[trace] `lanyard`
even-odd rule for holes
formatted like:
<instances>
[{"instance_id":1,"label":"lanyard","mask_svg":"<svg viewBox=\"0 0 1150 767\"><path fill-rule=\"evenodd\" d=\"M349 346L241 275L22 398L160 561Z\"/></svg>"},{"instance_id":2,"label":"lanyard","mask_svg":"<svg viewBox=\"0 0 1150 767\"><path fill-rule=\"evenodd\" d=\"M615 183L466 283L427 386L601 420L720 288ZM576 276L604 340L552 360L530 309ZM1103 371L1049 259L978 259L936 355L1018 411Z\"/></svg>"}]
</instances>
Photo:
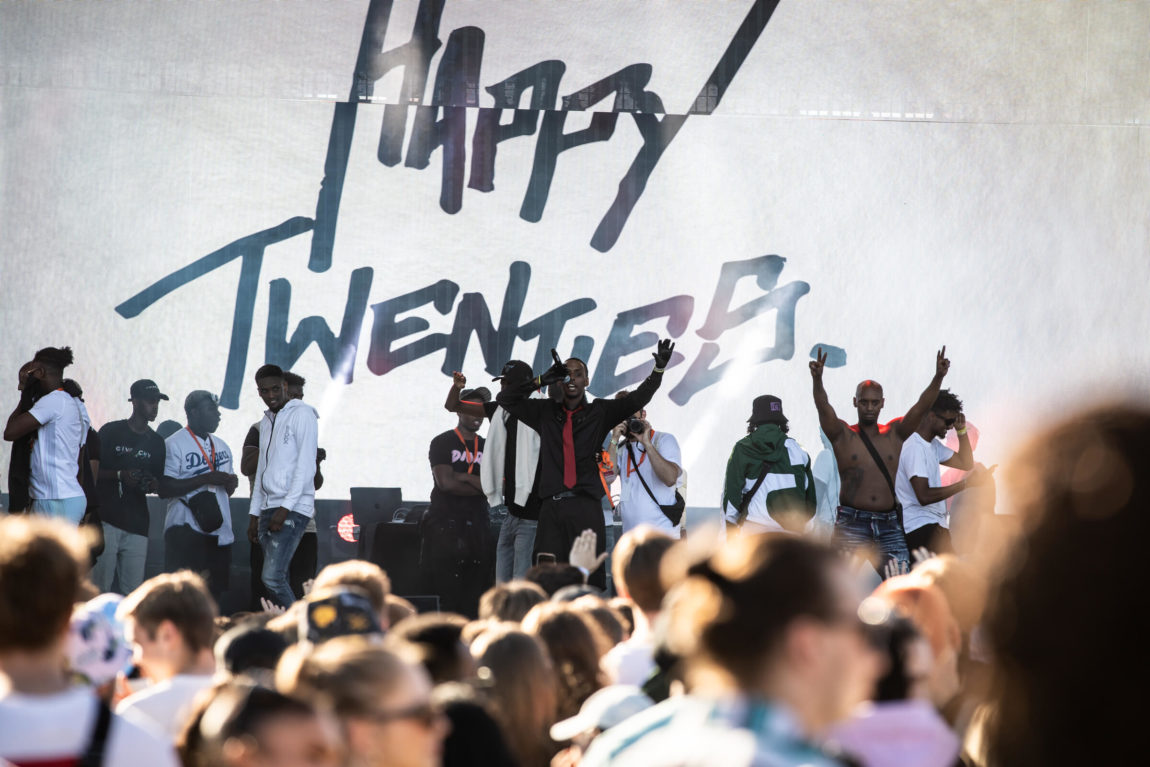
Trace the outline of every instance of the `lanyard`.
<instances>
[{"instance_id":1,"label":"lanyard","mask_svg":"<svg viewBox=\"0 0 1150 767\"><path fill-rule=\"evenodd\" d=\"M216 464L216 452L214 447L214 443L209 435L208 439L211 450L211 459L194 433L189 427L185 427L192 437L208 465L210 471L215 471L217 467Z\"/></svg>"},{"instance_id":2,"label":"lanyard","mask_svg":"<svg viewBox=\"0 0 1150 767\"><path fill-rule=\"evenodd\" d=\"M633 453L629 450L628 452L626 468L626 476L629 476L637 471L644 461L646 456L646 450L643 450L641 455L637 462L634 463L634 468L632 468L633 461L632 460ZM654 431L651 430L650 435L653 440Z\"/></svg>"},{"instance_id":3,"label":"lanyard","mask_svg":"<svg viewBox=\"0 0 1150 767\"><path fill-rule=\"evenodd\" d=\"M463 445L465 458L468 464L468 469L467 474L472 474L474 464L478 457L478 434L475 438L473 452L469 452L467 444L465 440L457 428L453 430Z\"/></svg>"}]
</instances>

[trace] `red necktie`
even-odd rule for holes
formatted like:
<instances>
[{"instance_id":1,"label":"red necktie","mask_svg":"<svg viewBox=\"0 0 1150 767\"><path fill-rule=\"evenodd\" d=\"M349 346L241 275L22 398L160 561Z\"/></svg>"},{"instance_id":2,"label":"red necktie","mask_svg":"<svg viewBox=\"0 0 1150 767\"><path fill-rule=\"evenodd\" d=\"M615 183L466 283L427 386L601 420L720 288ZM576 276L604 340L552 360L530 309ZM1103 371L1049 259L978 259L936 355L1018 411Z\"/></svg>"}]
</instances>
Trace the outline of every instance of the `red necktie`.
<instances>
[{"instance_id":1,"label":"red necktie","mask_svg":"<svg viewBox=\"0 0 1150 767\"><path fill-rule=\"evenodd\" d=\"M582 408L578 408L574 411L566 410L566 419L563 429L564 484L567 489L573 488L576 482L576 471L573 436L573 414Z\"/></svg>"}]
</instances>

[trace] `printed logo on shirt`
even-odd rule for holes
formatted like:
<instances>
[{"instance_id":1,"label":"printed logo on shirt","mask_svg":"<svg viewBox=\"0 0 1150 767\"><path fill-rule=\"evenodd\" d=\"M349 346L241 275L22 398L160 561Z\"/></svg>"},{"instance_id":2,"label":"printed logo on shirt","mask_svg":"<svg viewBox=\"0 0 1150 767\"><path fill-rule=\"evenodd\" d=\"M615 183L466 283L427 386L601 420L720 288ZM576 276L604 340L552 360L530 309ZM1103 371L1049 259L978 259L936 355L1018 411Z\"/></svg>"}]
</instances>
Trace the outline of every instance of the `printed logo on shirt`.
<instances>
[{"instance_id":1,"label":"printed logo on shirt","mask_svg":"<svg viewBox=\"0 0 1150 767\"><path fill-rule=\"evenodd\" d=\"M459 462L467 462L470 455L470 451L466 454L461 450L455 448L452 452L452 463ZM474 457L473 462L476 463L481 463L483 452L481 449Z\"/></svg>"},{"instance_id":2,"label":"printed logo on shirt","mask_svg":"<svg viewBox=\"0 0 1150 767\"><path fill-rule=\"evenodd\" d=\"M130 446L122 445L115 445L113 451L117 456L144 461L148 461L152 457L150 451L142 448L137 449Z\"/></svg>"},{"instance_id":3,"label":"printed logo on shirt","mask_svg":"<svg viewBox=\"0 0 1150 767\"><path fill-rule=\"evenodd\" d=\"M207 463L202 454L197 451L186 453L184 470L191 472L200 469L207 469ZM226 450L217 450L216 455L216 466L219 467L226 465L231 461L230 453Z\"/></svg>"}]
</instances>

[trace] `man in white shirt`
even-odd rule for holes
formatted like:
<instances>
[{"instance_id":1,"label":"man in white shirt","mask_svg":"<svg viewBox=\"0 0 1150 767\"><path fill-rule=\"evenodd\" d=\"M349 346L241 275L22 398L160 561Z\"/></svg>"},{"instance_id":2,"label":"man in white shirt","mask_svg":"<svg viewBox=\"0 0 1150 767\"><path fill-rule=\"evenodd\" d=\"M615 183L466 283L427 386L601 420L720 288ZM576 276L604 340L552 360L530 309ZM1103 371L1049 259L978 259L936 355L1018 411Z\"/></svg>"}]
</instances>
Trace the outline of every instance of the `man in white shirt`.
<instances>
[{"instance_id":1,"label":"man in white shirt","mask_svg":"<svg viewBox=\"0 0 1150 767\"><path fill-rule=\"evenodd\" d=\"M81 577L87 566L87 546L77 529L59 521L22 516L0 517L0 764L78 765L87 753L95 758L90 763L119 767L131 765L178 766L172 744L120 716L110 715L90 687L74 685L62 661L66 654L73 603L78 599ZM102 753L92 755L93 747L102 721L107 726Z\"/></svg>"},{"instance_id":2,"label":"man in white shirt","mask_svg":"<svg viewBox=\"0 0 1150 767\"><path fill-rule=\"evenodd\" d=\"M180 733L187 721L197 694L212 684L216 668L212 648L217 608L202 578L186 569L175 573L165 573L148 580L124 599L117 609L117 616L124 621L126 638L133 644L135 662L150 685L120 702L116 713L174 739Z\"/></svg>"},{"instance_id":3,"label":"man in white shirt","mask_svg":"<svg viewBox=\"0 0 1150 767\"><path fill-rule=\"evenodd\" d=\"M922 419L917 429L903 444L895 479L895 493L903 511L903 524L909 551L924 547L936 553L952 553L946 500L967 488L987 482L990 472L981 467L975 467L961 402L953 393L945 389L940 392L930 410ZM940 464L963 470L975 469L965 478L945 487L941 485ZM952 426L957 432L959 449L957 453L946 446L941 441Z\"/></svg>"},{"instance_id":4,"label":"man in white shirt","mask_svg":"<svg viewBox=\"0 0 1150 767\"><path fill-rule=\"evenodd\" d=\"M613 429L614 445L613 465L620 482L620 498L618 506L624 534L642 524L647 524L673 538L679 538L678 524L670 519L659 506L670 506L676 503L676 492L683 476L680 447L672 433L654 431L647 420L645 408ZM629 392L625 390L616 394L616 400L626 396Z\"/></svg>"},{"instance_id":5,"label":"man in white shirt","mask_svg":"<svg viewBox=\"0 0 1150 767\"><path fill-rule=\"evenodd\" d=\"M186 568L204 575L214 597L218 599L228 586L233 534L229 498L237 488L238 478L234 472L232 454L227 444L214 434L220 423L218 400L214 394L198 389L187 395L184 405L188 425L165 440L165 466L158 492L160 497L169 499L165 523L165 570L172 571Z\"/></svg>"},{"instance_id":6,"label":"man in white shirt","mask_svg":"<svg viewBox=\"0 0 1150 767\"><path fill-rule=\"evenodd\" d=\"M259 456L251 497L248 537L251 542L258 542L264 553L262 580L272 600L284 607L290 606L297 598L290 585L289 574L291 560L309 522L314 516L314 482L318 433L318 413L301 399L288 399L282 369L274 365L265 365L256 371L257 392L268 408L260 423Z\"/></svg>"},{"instance_id":7,"label":"man in white shirt","mask_svg":"<svg viewBox=\"0 0 1150 767\"><path fill-rule=\"evenodd\" d=\"M70 347L58 348L49 347L37 351L32 361L21 368L23 386L21 402L9 417L4 432L4 440L15 441L34 432L30 464L29 491L32 511L49 516L61 517L78 524L87 506L85 495L78 478L80 450L86 440L89 424L86 410L81 402L63 390L63 370L74 362Z\"/></svg>"}]
</instances>

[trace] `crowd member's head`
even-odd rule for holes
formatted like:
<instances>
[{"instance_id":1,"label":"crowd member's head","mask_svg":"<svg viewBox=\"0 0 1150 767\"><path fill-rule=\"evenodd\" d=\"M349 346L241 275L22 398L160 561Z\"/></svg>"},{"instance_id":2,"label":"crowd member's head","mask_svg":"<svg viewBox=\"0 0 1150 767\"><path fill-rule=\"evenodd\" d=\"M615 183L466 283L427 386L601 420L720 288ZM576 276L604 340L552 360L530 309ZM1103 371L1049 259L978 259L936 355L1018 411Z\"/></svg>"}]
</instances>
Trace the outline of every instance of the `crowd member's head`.
<instances>
[{"instance_id":1,"label":"crowd member's head","mask_svg":"<svg viewBox=\"0 0 1150 767\"><path fill-rule=\"evenodd\" d=\"M928 683L930 698L935 705L941 707L950 701L959 691L958 659L961 648L961 634L957 623L951 614L945 597L941 591L912 574L891 578L881 584L874 592L875 596L891 603L904 615L912 621L918 630L929 642L933 655L933 662Z\"/></svg>"},{"instance_id":2,"label":"crowd member's head","mask_svg":"<svg viewBox=\"0 0 1150 767\"><path fill-rule=\"evenodd\" d=\"M382 627L386 629L388 625L387 601L391 588L390 580L382 568L373 563L362 560L348 560L343 562L326 565L316 576L312 591L316 592L342 586L349 586L358 588L366 594L378 615Z\"/></svg>"},{"instance_id":3,"label":"crowd member's head","mask_svg":"<svg viewBox=\"0 0 1150 767\"><path fill-rule=\"evenodd\" d=\"M568 371L568 380L559 384L565 404L571 407L575 407L583 400L585 390L589 382L589 374L586 362L576 357L572 357L564 361Z\"/></svg>"},{"instance_id":4,"label":"crowd member's head","mask_svg":"<svg viewBox=\"0 0 1150 767\"><path fill-rule=\"evenodd\" d=\"M511 752L501 726L492 714L487 703L472 685L454 682L436 686L432 693L433 704L443 712L449 723L448 734L443 743L442 767L519 767L519 762Z\"/></svg>"},{"instance_id":5,"label":"crowd member's head","mask_svg":"<svg viewBox=\"0 0 1150 767\"><path fill-rule=\"evenodd\" d=\"M932 557L914 569L913 575L939 589L945 597L951 612L964 636L969 637L970 633L982 620L987 598L987 584L985 576L969 563L965 562L951 553Z\"/></svg>"},{"instance_id":6,"label":"crowd member's head","mask_svg":"<svg viewBox=\"0 0 1150 767\"><path fill-rule=\"evenodd\" d=\"M599 596L585 595L573 601L572 606L590 617L599 627L607 641L608 649L622 642L625 637L624 620L617 610Z\"/></svg>"},{"instance_id":7,"label":"crowd member's head","mask_svg":"<svg viewBox=\"0 0 1150 767\"><path fill-rule=\"evenodd\" d=\"M882 386L878 382L868 379L859 383L856 389L853 404L857 411L858 422L859 426L875 425L878 421L879 415L885 403Z\"/></svg>"},{"instance_id":8,"label":"crowd member's head","mask_svg":"<svg viewBox=\"0 0 1150 767\"><path fill-rule=\"evenodd\" d=\"M185 413L188 427L196 434L202 436L214 433L219 426L221 420L217 396L205 390L195 390L187 395L184 404Z\"/></svg>"},{"instance_id":9,"label":"crowd member's head","mask_svg":"<svg viewBox=\"0 0 1150 767\"><path fill-rule=\"evenodd\" d=\"M479 619L484 620L492 620L520 622L534 605L547 600L548 594L537 584L526 581L511 581L499 584L489 589L482 595L479 605Z\"/></svg>"},{"instance_id":10,"label":"crowd member's head","mask_svg":"<svg viewBox=\"0 0 1150 767\"><path fill-rule=\"evenodd\" d=\"M490 391L485 387L477 387L459 392L459 401L474 404L480 404L490 402L492 398ZM483 417L460 412L458 416L458 428L470 435L476 433L482 427Z\"/></svg>"},{"instance_id":11,"label":"crowd member's head","mask_svg":"<svg viewBox=\"0 0 1150 767\"><path fill-rule=\"evenodd\" d=\"M1144 408L1113 406L1072 416L1039 434L1022 450L1006 478L1022 530L1021 539L1003 564L1001 583L994 590L985 625L995 668L993 700L996 708L988 731L991 764L1120 764L1141 761L1146 674L1144 632L1136 628L1146 610L1145 545L1150 536L1150 518L1144 505L1150 490L1150 411Z\"/></svg>"},{"instance_id":12,"label":"crowd member's head","mask_svg":"<svg viewBox=\"0 0 1150 767\"><path fill-rule=\"evenodd\" d=\"M130 400L133 410L132 416L146 423L152 423L158 416L159 401L170 399L167 395L162 393L154 381L147 379L142 379L134 382L130 388Z\"/></svg>"},{"instance_id":13,"label":"crowd member's head","mask_svg":"<svg viewBox=\"0 0 1150 767\"><path fill-rule=\"evenodd\" d=\"M945 439L948 431L955 425L959 415L963 413L963 405L961 400L948 389L942 389L936 398L928 415L924 418L924 422L920 428L926 430L933 438Z\"/></svg>"},{"instance_id":14,"label":"crowd member's head","mask_svg":"<svg viewBox=\"0 0 1150 767\"><path fill-rule=\"evenodd\" d=\"M0 518L0 673L11 675L13 671L23 672L28 663L44 656L63 657L70 621L88 556L88 549L77 529L56 521L20 515ZM62 679L64 664L57 664Z\"/></svg>"},{"instance_id":15,"label":"crowd member's head","mask_svg":"<svg viewBox=\"0 0 1150 767\"><path fill-rule=\"evenodd\" d=\"M318 643L342 636L357 635L378 638L385 633L378 614L365 592L353 586L336 586L321 590L314 590L302 601L304 606L299 615L299 639L314 643Z\"/></svg>"},{"instance_id":16,"label":"crowd member's head","mask_svg":"<svg viewBox=\"0 0 1150 767\"><path fill-rule=\"evenodd\" d=\"M688 679L695 690L734 690L775 701L792 709L807 734L819 733L869 695L879 671L879 658L868 645L858 611L860 600L859 587L841 556L830 548L790 535L739 537L706 560L690 566L685 579L667 597L669 648L687 662Z\"/></svg>"},{"instance_id":17,"label":"crowd member's head","mask_svg":"<svg viewBox=\"0 0 1150 767\"><path fill-rule=\"evenodd\" d=\"M144 676L154 681L162 681L193 669L214 666L212 652L217 608L203 579L192 571L183 571L161 574L146 581L124 599L116 613L124 622L126 635L134 647L134 659Z\"/></svg>"},{"instance_id":18,"label":"crowd member's head","mask_svg":"<svg viewBox=\"0 0 1150 767\"><path fill-rule=\"evenodd\" d=\"M280 658L288 645L282 635L268 629L253 620L233 627L221 636L215 643L214 652L217 668L232 676L247 676L261 682L267 682L275 670Z\"/></svg>"},{"instance_id":19,"label":"crowd member's head","mask_svg":"<svg viewBox=\"0 0 1150 767\"><path fill-rule=\"evenodd\" d=\"M675 544L673 539L649 526L641 525L622 535L614 549L612 567L613 580L621 596L630 599L646 616L653 616L659 612L665 593L664 585L661 579L661 565L664 555Z\"/></svg>"},{"instance_id":20,"label":"crowd member's head","mask_svg":"<svg viewBox=\"0 0 1150 767\"><path fill-rule=\"evenodd\" d=\"M624 639L629 638L634 630L635 625L634 614L634 603L629 599L622 597L616 597L609 600L608 604L615 610L622 622L624 633Z\"/></svg>"},{"instance_id":21,"label":"crowd member's head","mask_svg":"<svg viewBox=\"0 0 1150 767\"><path fill-rule=\"evenodd\" d=\"M449 614L426 614L412 617L393 629L387 636L388 647L398 650L403 649L405 657L419 659L435 684L471 679L474 670L470 654L462 639L462 633L468 621L461 616Z\"/></svg>"},{"instance_id":22,"label":"crowd member's head","mask_svg":"<svg viewBox=\"0 0 1150 767\"><path fill-rule=\"evenodd\" d=\"M288 399L304 400L304 388L306 383L306 379L300 375L290 371L284 371L283 376L285 395Z\"/></svg>"},{"instance_id":23,"label":"crowd member's head","mask_svg":"<svg viewBox=\"0 0 1150 767\"><path fill-rule=\"evenodd\" d=\"M74 359L72 351L70 347L57 348L53 347L47 347L36 351L33 360L22 367L23 385L24 389L30 388L38 394L44 394L61 387L63 380L63 371L72 364Z\"/></svg>"},{"instance_id":24,"label":"crowd member's head","mask_svg":"<svg viewBox=\"0 0 1150 767\"><path fill-rule=\"evenodd\" d=\"M547 602L534 606L523 621L523 630L540 640L548 651L556 678L558 697L558 717L565 718L575 715L587 697L607 682L600 666L600 659L607 649L607 642L597 624L588 616L564 603Z\"/></svg>"},{"instance_id":25,"label":"crowd member's head","mask_svg":"<svg viewBox=\"0 0 1150 767\"><path fill-rule=\"evenodd\" d=\"M789 432L789 422L783 412L781 399L773 395L762 395L753 399L751 416L747 420L747 433L754 431L757 427L768 423L777 425L785 434Z\"/></svg>"},{"instance_id":26,"label":"crowd member's head","mask_svg":"<svg viewBox=\"0 0 1150 767\"><path fill-rule=\"evenodd\" d=\"M168 419L162 422L156 427L155 431L161 438L166 440L168 437L177 432L183 427L176 421Z\"/></svg>"},{"instance_id":27,"label":"crowd member's head","mask_svg":"<svg viewBox=\"0 0 1150 767\"><path fill-rule=\"evenodd\" d=\"M600 589L585 583L567 585L561 588L552 595L549 600L562 603L570 603L586 596L601 598L603 593Z\"/></svg>"},{"instance_id":28,"label":"crowd member's head","mask_svg":"<svg viewBox=\"0 0 1150 767\"><path fill-rule=\"evenodd\" d=\"M357 767L439 767L446 727L444 718L431 702L431 681L421 665L408 662L376 643L357 637L341 637L311 648L298 645L289 649L277 669L276 684L280 691L297 698L329 706L340 722L348 751L348 763Z\"/></svg>"},{"instance_id":29,"label":"crowd member's head","mask_svg":"<svg viewBox=\"0 0 1150 767\"><path fill-rule=\"evenodd\" d=\"M510 747L521 765L547 764L555 750L547 732L556 719L557 705L556 679L548 653L537 639L513 627L505 626L487 630L472 643L471 651L476 660L478 675Z\"/></svg>"},{"instance_id":30,"label":"crowd member's head","mask_svg":"<svg viewBox=\"0 0 1150 767\"><path fill-rule=\"evenodd\" d=\"M395 626L400 622L419 613L413 603L402 597L389 593L385 599L385 608L387 625L389 628Z\"/></svg>"},{"instance_id":31,"label":"crowd member's head","mask_svg":"<svg viewBox=\"0 0 1150 767\"><path fill-rule=\"evenodd\" d=\"M564 563L544 562L530 567L524 576L526 580L539 586L546 593L549 598L561 589L568 586L576 585L580 586L584 584L584 577L582 573L577 567Z\"/></svg>"},{"instance_id":32,"label":"crowd member's head","mask_svg":"<svg viewBox=\"0 0 1150 767\"><path fill-rule=\"evenodd\" d=\"M202 698L177 741L182 767L337 767L339 754L334 727L306 702L251 683L230 681L216 686Z\"/></svg>"},{"instance_id":33,"label":"crowd member's head","mask_svg":"<svg viewBox=\"0 0 1150 767\"><path fill-rule=\"evenodd\" d=\"M284 371L278 366L270 364L265 364L256 371L254 378L257 388L257 393L268 409L274 413L278 412L289 399L285 388Z\"/></svg>"}]
</instances>

